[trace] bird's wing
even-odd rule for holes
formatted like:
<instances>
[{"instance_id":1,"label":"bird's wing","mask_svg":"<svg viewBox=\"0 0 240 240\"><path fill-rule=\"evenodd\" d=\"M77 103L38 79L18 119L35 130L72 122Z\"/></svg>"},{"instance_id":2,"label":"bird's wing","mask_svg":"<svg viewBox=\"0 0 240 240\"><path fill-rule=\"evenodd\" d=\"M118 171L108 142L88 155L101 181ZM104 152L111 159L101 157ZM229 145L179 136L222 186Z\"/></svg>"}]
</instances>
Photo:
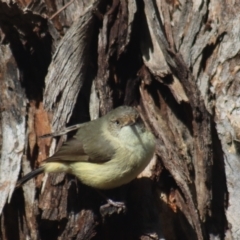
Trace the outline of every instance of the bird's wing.
<instances>
[{"instance_id":1,"label":"bird's wing","mask_svg":"<svg viewBox=\"0 0 240 240\"><path fill-rule=\"evenodd\" d=\"M46 162L63 161L80 161L85 162L89 161L89 157L85 152L83 148L83 146L81 142L74 138L72 138L63 144L57 152L53 154L54 155L46 159Z\"/></svg>"},{"instance_id":2,"label":"bird's wing","mask_svg":"<svg viewBox=\"0 0 240 240\"><path fill-rule=\"evenodd\" d=\"M106 136L102 130L104 121L104 117L100 118L100 119L83 124L78 124L66 129L70 131L78 129L77 133L69 140L63 144L57 152L52 156L46 160L46 162L55 161L73 161L88 162L101 163L109 161L114 155L116 150L113 145L111 140Z\"/></svg>"},{"instance_id":3,"label":"bird's wing","mask_svg":"<svg viewBox=\"0 0 240 240\"><path fill-rule=\"evenodd\" d=\"M95 137L89 138L86 137L84 141L86 143L83 145L81 140L80 140L75 137L73 137L73 138L64 143L56 153L52 156L47 159L46 158L46 162L65 161L71 161L88 162L101 163L109 161L115 153L115 150L112 148L110 143L106 140L101 139L101 141Z\"/></svg>"},{"instance_id":4,"label":"bird's wing","mask_svg":"<svg viewBox=\"0 0 240 240\"><path fill-rule=\"evenodd\" d=\"M56 131L52 133L45 134L41 136L39 136L39 138L43 138L54 137L61 136L67 133L78 129L85 126L86 123L83 123L79 124L73 125L64 129L62 129L58 131Z\"/></svg>"}]
</instances>

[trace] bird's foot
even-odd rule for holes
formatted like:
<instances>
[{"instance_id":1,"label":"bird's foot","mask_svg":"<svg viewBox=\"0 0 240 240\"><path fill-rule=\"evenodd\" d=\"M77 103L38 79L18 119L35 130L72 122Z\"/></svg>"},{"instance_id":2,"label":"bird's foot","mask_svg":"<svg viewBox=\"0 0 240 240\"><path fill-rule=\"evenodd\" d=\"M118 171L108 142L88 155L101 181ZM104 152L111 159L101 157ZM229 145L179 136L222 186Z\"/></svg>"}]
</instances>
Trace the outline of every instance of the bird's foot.
<instances>
[{"instance_id":1,"label":"bird's foot","mask_svg":"<svg viewBox=\"0 0 240 240\"><path fill-rule=\"evenodd\" d=\"M102 216L112 215L114 213L120 214L121 213L125 213L126 211L126 206L124 202L116 202L110 199L107 199L107 204L102 205L100 208L100 212Z\"/></svg>"},{"instance_id":2,"label":"bird's foot","mask_svg":"<svg viewBox=\"0 0 240 240\"><path fill-rule=\"evenodd\" d=\"M108 198L107 201L109 205L119 208L126 208L125 203L124 202L120 202L114 201L113 200Z\"/></svg>"}]
</instances>

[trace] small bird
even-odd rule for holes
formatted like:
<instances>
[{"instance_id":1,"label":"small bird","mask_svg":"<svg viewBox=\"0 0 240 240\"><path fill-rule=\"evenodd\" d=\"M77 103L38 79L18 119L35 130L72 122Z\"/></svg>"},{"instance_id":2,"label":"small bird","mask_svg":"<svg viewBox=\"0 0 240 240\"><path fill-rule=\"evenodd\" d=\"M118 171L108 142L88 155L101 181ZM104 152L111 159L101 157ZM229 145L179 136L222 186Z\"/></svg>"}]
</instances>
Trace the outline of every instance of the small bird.
<instances>
[{"instance_id":1,"label":"small bird","mask_svg":"<svg viewBox=\"0 0 240 240\"><path fill-rule=\"evenodd\" d=\"M39 168L29 173L17 182L17 188L40 173L55 173L66 172L74 175L83 183L97 189L112 189L128 183L138 176L137 175L143 171L150 161L155 151L155 139L152 133L148 131L140 120L139 113L133 107L125 106L121 106L111 111L101 118L88 122L82 124L76 125L78 129L75 135L61 146L59 150L52 156L44 160ZM69 128L74 129L74 126Z\"/></svg>"}]
</instances>

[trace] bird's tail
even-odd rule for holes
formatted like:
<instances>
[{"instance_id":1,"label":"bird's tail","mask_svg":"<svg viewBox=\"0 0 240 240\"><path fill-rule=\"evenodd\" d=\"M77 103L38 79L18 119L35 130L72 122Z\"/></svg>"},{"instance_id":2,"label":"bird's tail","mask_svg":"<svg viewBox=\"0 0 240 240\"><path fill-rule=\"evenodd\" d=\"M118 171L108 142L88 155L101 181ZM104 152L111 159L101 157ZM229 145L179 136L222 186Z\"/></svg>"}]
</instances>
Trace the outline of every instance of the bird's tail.
<instances>
[{"instance_id":1,"label":"bird's tail","mask_svg":"<svg viewBox=\"0 0 240 240\"><path fill-rule=\"evenodd\" d=\"M44 168L42 167L39 168L34 170L30 172L23 177L17 182L16 187L17 188L21 186L28 181L34 177L38 175L39 175L39 174L44 172Z\"/></svg>"}]
</instances>

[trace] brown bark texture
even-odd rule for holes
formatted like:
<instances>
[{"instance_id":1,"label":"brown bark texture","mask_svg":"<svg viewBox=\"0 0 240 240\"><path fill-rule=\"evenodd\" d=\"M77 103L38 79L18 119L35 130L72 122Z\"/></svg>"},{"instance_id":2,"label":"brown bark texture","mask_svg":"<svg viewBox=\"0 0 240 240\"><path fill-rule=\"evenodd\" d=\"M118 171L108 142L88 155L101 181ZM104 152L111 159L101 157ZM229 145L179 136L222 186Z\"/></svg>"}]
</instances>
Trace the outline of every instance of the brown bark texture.
<instances>
[{"instance_id":1,"label":"brown bark texture","mask_svg":"<svg viewBox=\"0 0 240 240\"><path fill-rule=\"evenodd\" d=\"M240 127L240 70L240 40L240 4L236 1L208 0L74 0L70 1L0 0L0 142L1 148L0 171L0 239L6 240L17 239L47 240L62 239L142 239L191 240L198 239L225 240L240 239L240 174ZM106 200L98 192L84 185L73 176L62 174L41 175L25 184L22 188L15 189L16 180L39 166L43 160L54 152L72 133L59 137L42 139L38 137L51 132L56 132L68 126L98 118L119 105L128 105L137 107L145 124L156 137L156 152L149 165L137 179L123 187L103 192L113 200L126 202L126 209L119 209L106 205Z\"/></svg>"}]
</instances>

